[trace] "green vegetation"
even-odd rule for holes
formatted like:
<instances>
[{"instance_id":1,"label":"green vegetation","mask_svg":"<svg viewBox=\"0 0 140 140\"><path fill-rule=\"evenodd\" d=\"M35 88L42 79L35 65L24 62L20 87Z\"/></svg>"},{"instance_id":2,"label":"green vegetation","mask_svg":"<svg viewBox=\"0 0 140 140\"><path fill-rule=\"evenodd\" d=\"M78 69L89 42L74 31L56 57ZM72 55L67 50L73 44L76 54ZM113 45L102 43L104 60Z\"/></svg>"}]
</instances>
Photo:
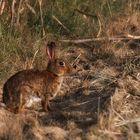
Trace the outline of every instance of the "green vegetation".
<instances>
[{"instance_id":1,"label":"green vegetation","mask_svg":"<svg viewBox=\"0 0 140 140\"><path fill-rule=\"evenodd\" d=\"M17 0L14 8L13 6L13 13L10 9L11 5L11 3L6 3L5 8L1 16L1 28L0 32L1 36L7 35L7 33L9 33L12 29L12 35L13 37L13 33L17 38L17 35L22 34L27 31L31 33L32 35L37 34L38 36L42 34L42 28L44 28L46 34L53 34L53 36L62 36L60 37L67 36L65 37L74 36L96 36L96 35L98 31L98 18L100 17L102 22L102 26L105 26L112 16L113 17L117 12L117 15L122 15L120 16L131 14L135 12L139 12L139 1L137 0L133 1L123 0L124 1L118 0L103 0L105 1L99 0L75 0L71 1L67 0L58 0L60 1L52 0L47 0L49 1L41 0L35 0L27 1L21 0L18 2ZM11 16L12 13L12 18ZM16 30L16 35L15 33Z\"/></svg>"}]
</instances>

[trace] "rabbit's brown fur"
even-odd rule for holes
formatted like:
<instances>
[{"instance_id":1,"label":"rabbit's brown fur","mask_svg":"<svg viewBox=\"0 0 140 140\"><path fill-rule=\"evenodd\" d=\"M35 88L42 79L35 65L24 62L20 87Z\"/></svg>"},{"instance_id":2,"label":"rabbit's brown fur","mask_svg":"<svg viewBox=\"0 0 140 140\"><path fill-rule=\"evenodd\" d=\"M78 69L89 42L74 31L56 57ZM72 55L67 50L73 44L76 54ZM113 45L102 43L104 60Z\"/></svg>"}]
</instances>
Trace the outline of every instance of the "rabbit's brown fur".
<instances>
[{"instance_id":1,"label":"rabbit's brown fur","mask_svg":"<svg viewBox=\"0 0 140 140\"><path fill-rule=\"evenodd\" d=\"M30 96L37 96L41 98L42 105L43 109L47 111L48 103L49 105L49 100L53 99L59 90L61 86L63 79L63 77L65 73L69 73L71 70L71 69L70 65L65 62L64 60L55 58L50 54L53 53L49 51L48 56L49 54L51 58L49 62L46 70L41 71L32 69L30 70L24 70L17 73L8 79L3 88L3 101L6 105L8 109L9 110L15 113L22 112L25 106L27 101Z\"/></svg>"}]
</instances>

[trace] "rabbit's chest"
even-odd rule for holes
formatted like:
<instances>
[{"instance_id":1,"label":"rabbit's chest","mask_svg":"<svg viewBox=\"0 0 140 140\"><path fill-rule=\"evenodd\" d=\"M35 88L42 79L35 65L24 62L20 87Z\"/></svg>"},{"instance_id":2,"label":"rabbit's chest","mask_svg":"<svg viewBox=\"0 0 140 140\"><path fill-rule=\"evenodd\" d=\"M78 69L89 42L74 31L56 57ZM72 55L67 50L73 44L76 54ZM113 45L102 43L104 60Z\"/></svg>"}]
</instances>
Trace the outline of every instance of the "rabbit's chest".
<instances>
[{"instance_id":1,"label":"rabbit's chest","mask_svg":"<svg viewBox=\"0 0 140 140\"><path fill-rule=\"evenodd\" d=\"M63 80L64 79L58 79L54 81L50 81L43 84L45 85L39 83L42 83L40 82L36 82L35 86L34 84L31 85L33 86L28 89L28 92L26 92L31 94L26 94L26 102L25 106L28 108L30 108L30 107L38 105L39 102L40 104L41 98L43 98L47 93L47 96L46 96L48 99L49 100L53 99L57 94L61 87Z\"/></svg>"},{"instance_id":2,"label":"rabbit's chest","mask_svg":"<svg viewBox=\"0 0 140 140\"><path fill-rule=\"evenodd\" d=\"M49 83L46 87L46 94L50 94L48 96L51 98L49 99L53 99L57 94L61 87L63 80L64 79L58 79L60 80L53 81Z\"/></svg>"}]
</instances>

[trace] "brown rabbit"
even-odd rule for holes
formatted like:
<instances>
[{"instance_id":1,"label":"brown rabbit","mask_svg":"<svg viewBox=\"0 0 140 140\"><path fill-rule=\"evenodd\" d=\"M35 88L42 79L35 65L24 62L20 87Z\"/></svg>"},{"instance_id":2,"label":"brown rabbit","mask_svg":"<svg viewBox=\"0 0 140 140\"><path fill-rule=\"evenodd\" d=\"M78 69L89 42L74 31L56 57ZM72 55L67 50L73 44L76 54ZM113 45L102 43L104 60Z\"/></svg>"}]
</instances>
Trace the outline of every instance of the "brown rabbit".
<instances>
[{"instance_id":1,"label":"brown rabbit","mask_svg":"<svg viewBox=\"0 0 140 140\"><path fill-rule=\"evenodd\" d=\"M58 58L55 58L55 48L56 46L54 42L51 42L47 44L47 46L46 51L49 57L49 61L46 70L41 71L32 69L28 70L24 70L17 73L8 79L3 88L3 101L6 105L7 109L15 113L18 113L23 111L26 106L28 100L34 96L37 96L41 98L41 100L42 106L45 111L47 111L49 106L49 101L55 97L57 93L60 89L61 85L63 81L63 77L65 73L70 73L71 71L71 66L66 62L62 59Z\"/></svg>"}]
</instances>

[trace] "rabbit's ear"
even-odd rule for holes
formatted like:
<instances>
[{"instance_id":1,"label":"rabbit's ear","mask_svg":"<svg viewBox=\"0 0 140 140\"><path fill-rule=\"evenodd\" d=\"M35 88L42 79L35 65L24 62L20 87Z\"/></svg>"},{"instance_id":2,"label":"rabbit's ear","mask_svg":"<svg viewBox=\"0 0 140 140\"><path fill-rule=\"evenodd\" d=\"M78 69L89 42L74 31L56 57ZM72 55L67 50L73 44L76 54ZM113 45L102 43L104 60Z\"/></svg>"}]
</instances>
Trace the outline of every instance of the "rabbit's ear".
<instances>
[{"instance_id":1,"label":"rabbit's ear","mask_svg":"<svg viewBox=\"0 0 140 140\"><path fill-rule=\"evenodd\" d=\"M55 49L56 45L55 42L51 42L47 44L47 48L46 51L48 55L50 60L55 58Z\"/></svg>"}]
</instances>

